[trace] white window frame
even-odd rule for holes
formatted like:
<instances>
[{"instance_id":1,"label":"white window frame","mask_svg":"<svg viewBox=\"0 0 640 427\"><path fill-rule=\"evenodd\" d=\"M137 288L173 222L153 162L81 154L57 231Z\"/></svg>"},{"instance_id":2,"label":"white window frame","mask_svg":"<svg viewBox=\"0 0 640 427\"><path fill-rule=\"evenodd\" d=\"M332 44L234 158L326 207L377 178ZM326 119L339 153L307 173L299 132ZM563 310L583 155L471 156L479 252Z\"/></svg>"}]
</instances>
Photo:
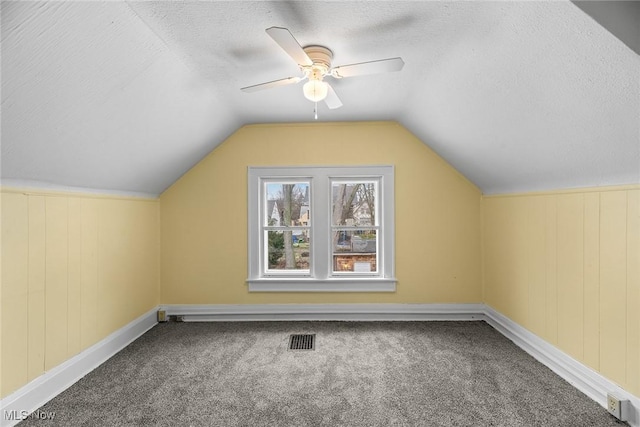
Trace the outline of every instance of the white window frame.
<instances>
[{"instance_id":1,"label":"white window frame","mask_svg":"<svg viewBox=\"0 0 640 427\"><path fill-rule=\"evenodd\" d=\"M252 292L395 292L397 282L395 275L394 166L311 166L307 167L248 167L248 289ZM346 274L333 271L333 266L331 247L331 188L332 180L375 180L379 183L378 212L379 226L377 254L377 273L351 273ZM265 183L280 180L308 180L310 184L311 225L310 230L310 270L301 273L291 270L282 273L266 272L262 250L266 247L262 225L266 211L263 194Z\"/></svg>"}]
</instances>

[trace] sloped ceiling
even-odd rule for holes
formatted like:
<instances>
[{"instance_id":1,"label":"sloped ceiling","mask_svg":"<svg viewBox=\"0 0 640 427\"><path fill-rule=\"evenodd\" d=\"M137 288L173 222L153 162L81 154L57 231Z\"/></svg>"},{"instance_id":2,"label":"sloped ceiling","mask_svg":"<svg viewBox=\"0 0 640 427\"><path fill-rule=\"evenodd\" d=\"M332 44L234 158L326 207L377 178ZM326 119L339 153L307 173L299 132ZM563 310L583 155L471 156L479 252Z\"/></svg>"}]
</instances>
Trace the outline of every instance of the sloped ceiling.
<instances>
[{"instance_id":1,"label":"sloped ceiling","mask_svg":"<svg viewBox=\"0 0 640 427\"><path fill-rule=\"evenodd\" d=\"M345 106L334 111L319 103L319 121L395 120L405 126L488 194L588 186L640 183L640 56L571 2L233 2L2 2L2 183L32 183L150 194L159 194L244 123L313 121L313 105L303 97L300 84L250 94L239 91L240 87L300 74L297 66L263 30L272 26L288 27L302 45L323 44L334 50L334 66L399 56L407 63L401 72L331 81Z\"/></svg>"}]
</instances>

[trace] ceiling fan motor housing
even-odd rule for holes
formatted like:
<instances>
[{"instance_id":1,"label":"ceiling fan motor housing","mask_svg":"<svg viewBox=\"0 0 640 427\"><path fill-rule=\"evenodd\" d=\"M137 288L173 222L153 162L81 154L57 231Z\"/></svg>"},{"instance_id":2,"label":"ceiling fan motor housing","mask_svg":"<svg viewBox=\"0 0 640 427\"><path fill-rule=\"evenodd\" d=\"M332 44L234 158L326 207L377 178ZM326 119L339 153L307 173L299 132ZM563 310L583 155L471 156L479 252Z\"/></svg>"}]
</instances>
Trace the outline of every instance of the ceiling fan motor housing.
<instances>
[{"instance_id":1,"label":"ceiling fan motor housing","mask_svg":"<svg viewBox=\"0 0 640 427\"><path fill-rule=\"evenodd\" d=\"M304 66L303 69L309 79L321 80L328 72L331 67L331 63L333 55L331 50L323 46L315 45L303 47L304 51L314 64L310 66Z\"/></svg>"}]
</instances>

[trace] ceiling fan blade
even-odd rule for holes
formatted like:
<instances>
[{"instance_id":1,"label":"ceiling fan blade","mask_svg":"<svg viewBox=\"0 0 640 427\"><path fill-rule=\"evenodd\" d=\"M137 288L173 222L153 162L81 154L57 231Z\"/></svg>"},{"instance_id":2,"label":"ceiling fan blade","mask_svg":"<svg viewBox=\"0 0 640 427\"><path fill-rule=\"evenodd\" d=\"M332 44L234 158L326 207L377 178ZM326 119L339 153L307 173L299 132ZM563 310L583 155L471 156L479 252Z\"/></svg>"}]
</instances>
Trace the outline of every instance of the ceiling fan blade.
<instances>
[{"instance_id":1,"label":"ceiling fan blade","mask_svg":"<svg viewBox=\"0 0 640 427\"><path fill-rule=\"evenodd\" d=\"M300 65L313 65L312 61L288 29L279 27L271 27L265 30L281 48Z\"/></svg>"},{"instance_id":2,"label":"ceiling fan blade","mask_svg":"<svg viewBox=\"0 0 640 427\"><path fill-rule=\"evenodd\" d=\"M270 88L292 84L297 83L302 80L300 77L288 77L290 78L281 79L264 83L259 84L241 88L241 90L248 93Z\"/></svg>"},{"instance_id":3,"label":"ceiling fan blade","mask_svg":"<svg viewBox=\"0 0 640 427\"><path fill-rule=\"evenodd\" d=\"M373 61L347 65L336 67L331 70L331 74L333 77L340 78L371 74L399 71L403 68L404 64L403 60L399 57Z\"/></svg>"},{"instance_id":4,"label":"ceiling fan blade","mask_svg":"<svg viewBox=\"0 0 640 427\"><path fill-rule=\"evenodd\" d=\"M343 105L336 93L331 86L332 85L327 84L328 88L328 92L326 98L325 97L325 102L329 109L335 109L339 108Z\"/></svg>"}]
</instances>

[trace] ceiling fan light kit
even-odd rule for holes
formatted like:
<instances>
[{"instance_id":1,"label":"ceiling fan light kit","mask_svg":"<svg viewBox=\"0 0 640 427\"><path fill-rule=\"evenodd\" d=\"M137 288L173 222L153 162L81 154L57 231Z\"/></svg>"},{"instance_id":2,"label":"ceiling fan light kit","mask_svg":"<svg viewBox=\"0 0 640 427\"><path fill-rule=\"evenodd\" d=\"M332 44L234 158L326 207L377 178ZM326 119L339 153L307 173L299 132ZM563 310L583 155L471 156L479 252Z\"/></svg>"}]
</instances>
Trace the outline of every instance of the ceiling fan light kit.
<instances>
[{"instance_id":1,"label":"ceiling fan light kit","mask_svg":"<svg viewBox=\"0 0 640 427\"><path fill-rule=\"evenodd\" d=\"M309 100L315 103L324 100L329 109L340 108L343 104L331 86L323 80L327 76L338 79L345 77L396 71L400 71L405 64L400 57L341 66L332 68L331 64L333 56L332 51L326 47L317 45L311 45L303 48L286 28L276 27L271 27L265 30L299 66L303 74L303 77L291 77L245 87L240 90L247 92L252 92L264 89L297 83L304 80L308 80L303 86L303 95Z\"/></svg>"},{"instance_id":2,"label":"ceiling fan light kit","mask_svg":"<svg viewBox=\"0 0 640 427\"><path fill-rule=\"evenodd\" d=\"M313 102L318 102L323 100L327 97L328 91L328 84L320 80L311 80L303 85L303 90L304 96L309 100Z\"/></svg>"}]
</instances>

